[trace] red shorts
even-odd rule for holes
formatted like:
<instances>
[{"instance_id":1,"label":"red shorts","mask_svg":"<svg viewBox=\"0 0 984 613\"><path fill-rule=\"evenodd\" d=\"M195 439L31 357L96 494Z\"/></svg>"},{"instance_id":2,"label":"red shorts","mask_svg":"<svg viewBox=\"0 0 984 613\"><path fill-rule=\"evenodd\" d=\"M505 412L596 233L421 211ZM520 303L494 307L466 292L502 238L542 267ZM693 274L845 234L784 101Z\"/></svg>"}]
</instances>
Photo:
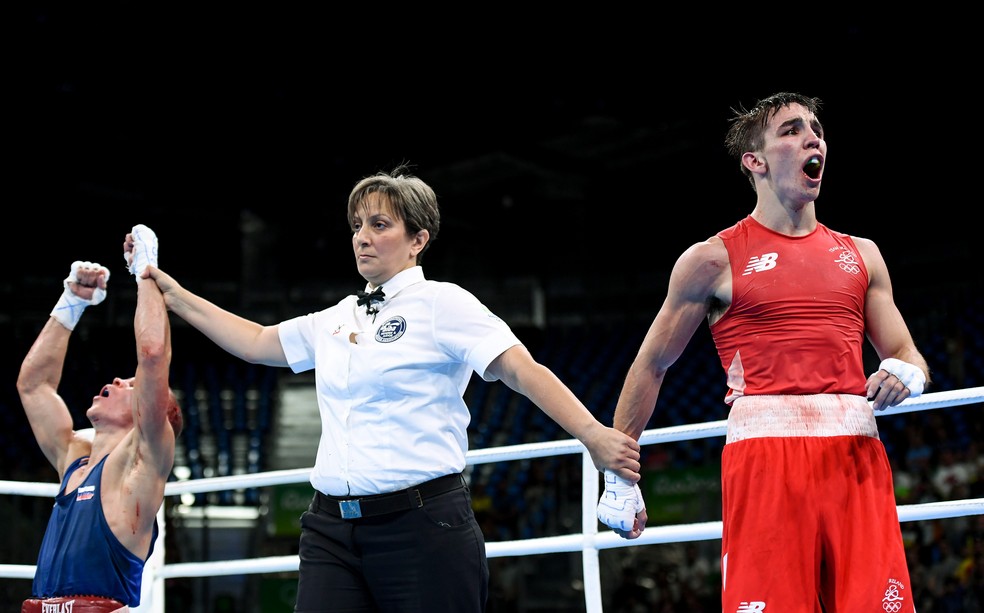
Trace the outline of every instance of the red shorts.
<instances>
[{"instance_id":1,"label":"red shorts","mask_svg":"<svg viewBox=\"0 0 984 613\"><path fill-rule=\"evenodd\" d=\"M127 613L130 609L117 600L93 596L68 596L66 597L56 597L41 599L33 598L25 600L20 613Z\"/></svg>"},{"instance_id":2,"label":"red shorts","mask_svg":"<svg viewBox=\"0 0 984 613\"><path fill-rule=\"evenodd\" d=\"M873 412L863 397L842 395L739 397L729 415L728 441L722 453L723 534L722 539L722 605L724 613L780 611L784 613L820 613L841 613L863 612L914 613L914 605L888 458L875 428Z\"/></svg>"}]
</instances>

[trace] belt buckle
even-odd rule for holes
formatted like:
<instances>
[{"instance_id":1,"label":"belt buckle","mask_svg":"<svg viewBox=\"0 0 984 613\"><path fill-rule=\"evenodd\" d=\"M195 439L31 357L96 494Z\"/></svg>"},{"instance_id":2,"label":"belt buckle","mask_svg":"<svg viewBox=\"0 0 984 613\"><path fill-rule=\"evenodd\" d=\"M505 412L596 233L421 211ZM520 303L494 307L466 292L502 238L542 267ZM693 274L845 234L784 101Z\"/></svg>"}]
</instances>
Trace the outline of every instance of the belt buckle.
<instances>
[{"instance_id":1,"label":"belt buckle","mask_svg":"<svg viewBox=\"0 0 984 613\"><path fill-rule=\"evenodd\" d=\"M338 501L341 517L345 519L353 519L362 517L361 505L359 499L354 499L352 500L342 500Z\"/></svg>"}]
</instances>

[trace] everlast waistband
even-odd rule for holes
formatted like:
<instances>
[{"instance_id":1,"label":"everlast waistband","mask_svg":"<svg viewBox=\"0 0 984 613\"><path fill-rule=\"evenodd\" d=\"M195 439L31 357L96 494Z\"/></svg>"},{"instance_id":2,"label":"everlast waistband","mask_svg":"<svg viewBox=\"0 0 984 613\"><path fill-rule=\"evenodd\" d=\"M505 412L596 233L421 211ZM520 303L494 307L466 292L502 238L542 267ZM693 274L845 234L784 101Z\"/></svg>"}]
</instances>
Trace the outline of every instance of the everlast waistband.
<instances>
[{"instance_id":1,"label":"everlast waistband","mask_svg":"<svg viewBox=\"0 0 984 613\"><path fill-rule=\"evenodd\" d=\"M94 596L65 596L40 599L34 598L25 600L20 613L129 613L129 607L114 599Z\"/></svg>"},{"instance_id":2,"label":"everlast waistband","mask_svg":"<svg viewBox=\"0 0 984 613\"><path fill-rule=\"evenodd\" d=\"M460 472L435 479L397 492L359 497L342 497L326 495L320 492L316 492L316 505L319 510L343 519L353 519L383 515L422 507L426 499L464 487L464 480Z\"/></svg>"}]
</instances>

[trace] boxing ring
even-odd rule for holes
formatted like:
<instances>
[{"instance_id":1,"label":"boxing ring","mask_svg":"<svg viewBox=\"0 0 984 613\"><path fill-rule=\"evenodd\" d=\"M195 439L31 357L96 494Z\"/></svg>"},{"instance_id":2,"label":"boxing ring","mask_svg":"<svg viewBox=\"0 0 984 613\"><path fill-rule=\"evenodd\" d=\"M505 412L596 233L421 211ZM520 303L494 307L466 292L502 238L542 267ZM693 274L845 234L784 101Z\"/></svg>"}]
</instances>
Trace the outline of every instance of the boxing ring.
<instances>
[{"instance_id":1,"label":"boxing ring","mask_svg":"<svg viewBox=\"0 0 984 613\"><path fill-rule=\"evenodd\" d=\"M596 512L596 504L599 497L599 474L585 448L576 439L470 450L467 456L469 466L571 454L582 454L581 532L559 536L487 543L488 558L524 556L549 553L580 552L582 556L585 605L586 613L603 613L599 551L613 548L720 539L722 534L721 521L681 525L649 526L638 539L625 540L605 528L600 532ZM299 563L297 555L187 563L164 564L164 532L167 528L162 508L158 515L162 531L153 555L145 568L142 606L132 609L133 613L165 613L164 580L171 578L206 577L228 575L297 572ZM309 468L167 483L165 490L167 496L308 482ZM984 386L960 390L929 393L875 414L880 417L984 402ZM899 521L905 522L949 518L984 514L984 498L897 506ZM723 436L726 432L726 420L648 430L640 438L641 445L648 445ZM0 481L0 494L54 498L59 484ZM36 566L0 563L0 578L33 579Z\"/></svg>"}]
</instances>

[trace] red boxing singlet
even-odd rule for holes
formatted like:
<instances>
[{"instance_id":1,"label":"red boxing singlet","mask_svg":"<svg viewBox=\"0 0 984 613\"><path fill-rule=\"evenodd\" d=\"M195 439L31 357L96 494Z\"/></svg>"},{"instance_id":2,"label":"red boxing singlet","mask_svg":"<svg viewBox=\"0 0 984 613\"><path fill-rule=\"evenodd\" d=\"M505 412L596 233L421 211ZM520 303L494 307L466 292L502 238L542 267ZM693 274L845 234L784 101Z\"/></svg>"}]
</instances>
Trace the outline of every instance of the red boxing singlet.
<instances>
[{"instance_id":1,"label":"red boxing singlet","mask_svg":"<svg viewBox=\"0 0 984 613\"><path fill-rule=\"evenodd\" d=\"M867 271L852 239L821 224L808 236L792 237L773 232L749 216L733 226L718 233L728 252L732 274L732 302L725 314L710 328L722 365L728 376L727 404L740 395L833 393L864 395L866 378L863 368L862 349L864 341L864 303L868 282Z\"/></svg>"},{"instance_id":2,"label":"red boxing singlet","mask_svg":"<svg viewBox=\"0 0 984 613\"><path fill-rule=\"evenodd\" d=\"M729 254L733 303L710 329L729 382L725 400L730 406L727 439L722 455L722 612L727 613L797 613L914 612L912 590L896 511L891 467L878 435L873 411L867 401L862 357L867 271L851 238L820 225L805 237L779 235L749 217L719 234Z\"/></svg>"}]
</instances>

